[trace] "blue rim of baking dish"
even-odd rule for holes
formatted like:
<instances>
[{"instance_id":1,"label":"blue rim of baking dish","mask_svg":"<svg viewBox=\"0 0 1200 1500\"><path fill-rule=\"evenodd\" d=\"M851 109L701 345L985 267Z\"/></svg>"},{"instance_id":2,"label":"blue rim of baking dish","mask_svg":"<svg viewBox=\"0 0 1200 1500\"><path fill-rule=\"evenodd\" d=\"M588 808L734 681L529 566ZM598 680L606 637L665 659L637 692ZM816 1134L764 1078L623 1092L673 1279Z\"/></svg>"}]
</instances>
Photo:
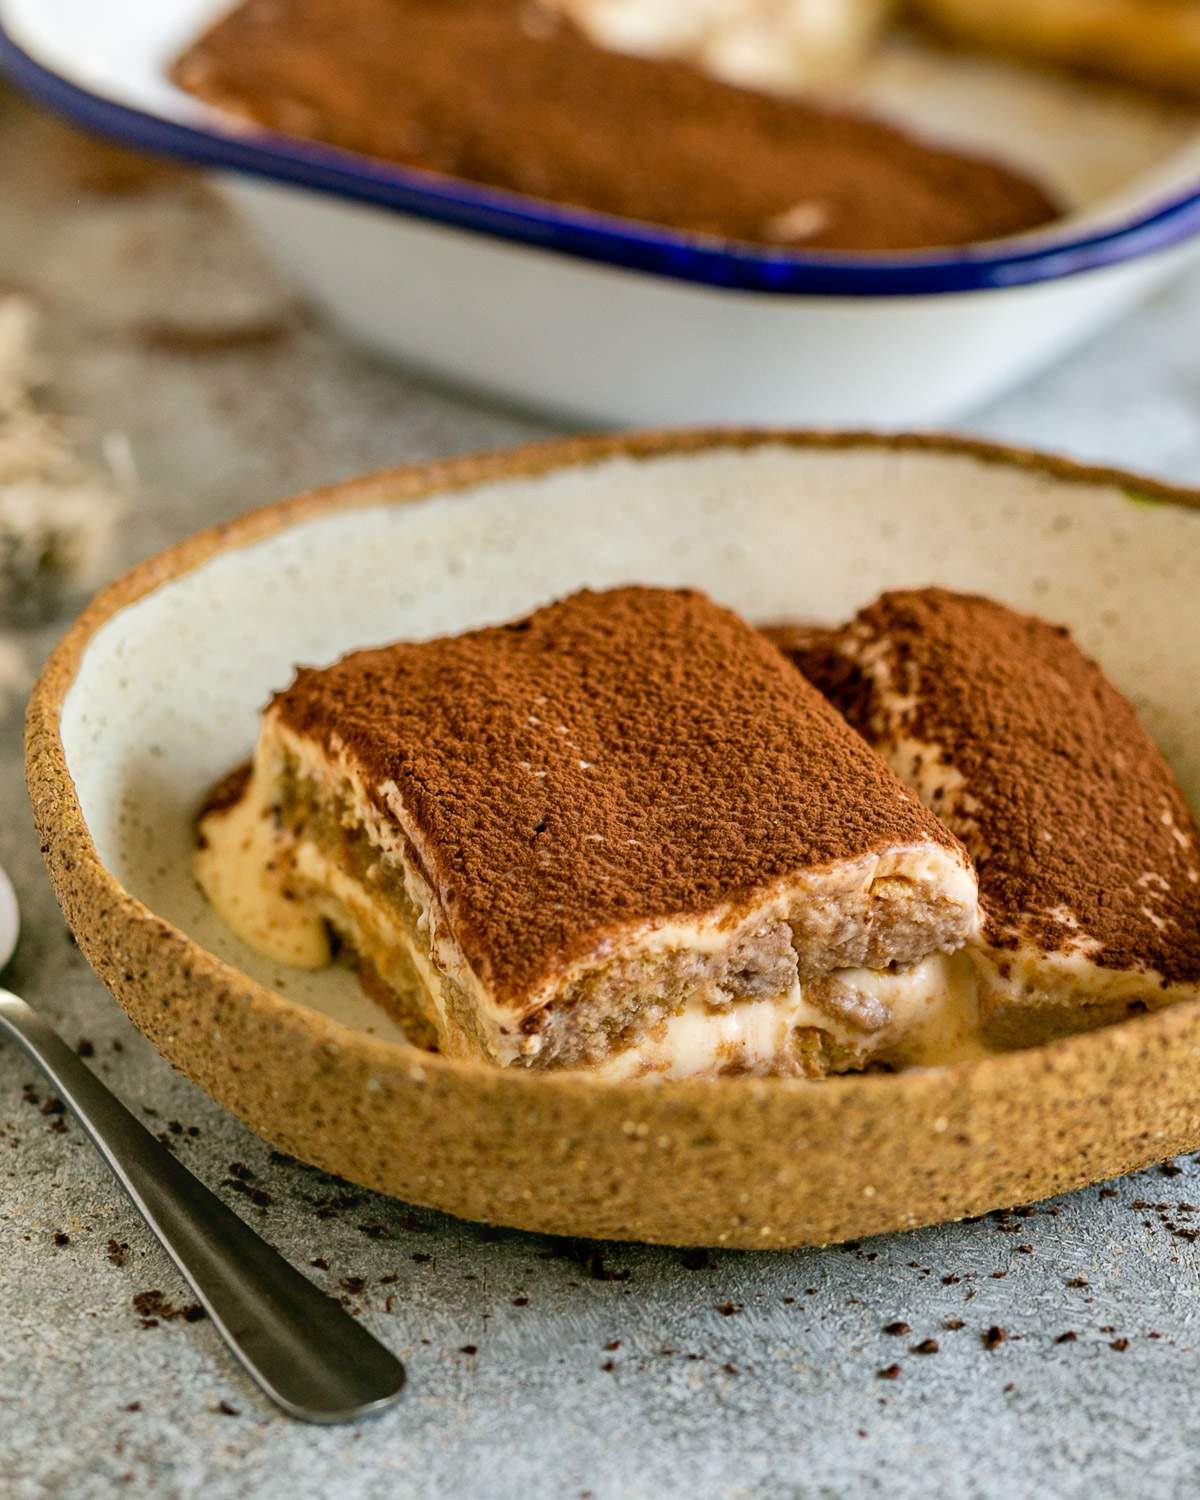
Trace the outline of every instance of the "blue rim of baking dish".
<instances>
[{"instance_id":1,"label":"blue rim of baking dish","mask_svg":"<svg viewBox=\"0 0 1200 1500\"><path fill-rule=\"evenodd\" d=\"M772 294L863 297L941 294L1027 286L1115 265L1170 248L1200 232L1200 184L1121 225L1070 240L1037 244L1029 236L933 253L860 254L786 251L717 241L583 211L384 162L265 130L243 135L178 122L94 93L43 64L18 44L0 20L0 69L27 94L78 124L148 152L175 157L195 165L257 177L397 212L414 218L602 265L714 288Z\"/></svg>"}]
</instances>

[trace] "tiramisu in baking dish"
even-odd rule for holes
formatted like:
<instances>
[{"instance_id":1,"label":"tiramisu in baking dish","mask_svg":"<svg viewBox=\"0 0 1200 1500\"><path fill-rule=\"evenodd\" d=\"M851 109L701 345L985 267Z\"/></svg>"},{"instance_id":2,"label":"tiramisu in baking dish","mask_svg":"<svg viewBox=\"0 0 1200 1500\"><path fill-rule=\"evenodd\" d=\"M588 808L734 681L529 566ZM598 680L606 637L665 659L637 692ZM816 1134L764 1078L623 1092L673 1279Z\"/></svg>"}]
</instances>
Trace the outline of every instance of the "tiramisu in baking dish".
<instances>
[{"instance_id":1,"label":"tiramisu in baking dish","mask_svg":"<svg viewBox=\"0 0 1200 1500\"><path fill-rule=\"evenodd\" d=\"M1062 211L1044 188L1017 171L968 152L921 140L880 119L732 86L680 61L629 55L597 46L558 9L535 0L247 0L192 46L173 68L174 81L194 95L251 124L488 187L727 241L823 249L878 251L956 245L1014 235L1048 223Z\"/></svg>"}]
</instances>

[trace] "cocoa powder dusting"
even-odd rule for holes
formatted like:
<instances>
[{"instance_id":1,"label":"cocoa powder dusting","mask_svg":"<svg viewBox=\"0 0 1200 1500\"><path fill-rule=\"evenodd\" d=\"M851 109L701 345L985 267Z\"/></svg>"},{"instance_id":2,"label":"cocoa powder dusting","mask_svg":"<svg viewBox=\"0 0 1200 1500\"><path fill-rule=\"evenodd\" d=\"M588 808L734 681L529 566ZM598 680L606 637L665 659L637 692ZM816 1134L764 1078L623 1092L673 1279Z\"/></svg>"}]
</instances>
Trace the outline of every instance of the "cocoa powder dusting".
<instances>
[{"instance_id":1,"label":"cocoa powder dusting","mask_svg":"<svg viewBox=\"0 0 1200 1500\"><path fill-rule=\"evenodd\" d=\"M603 593L581 592L513 623L450 638L359 652L324 670L304 668L272 708L288 728L330 750L340 744L388 818L390 785L456 938L475 972L501 1003L516 1003L571 960L601 955L625 925L690 916L730 902L736 912L797 872L902 846L936 843L965 857L960 847L820 696L756 631L697 592L628 587Z\"/></svg>"},{"instance_id":2,"label":"cocoa powder dusting","mask_svg":"<svg viewBox=\"0 0 1200 1500\"><path fill-rule=\"evenodd\" d=\"M1169 984L1200 980L1200 841L1190 808L1170 769L1130 703L1075 644L1067 630L977 596L927 589L885 594L842 633L783 628L767 633L867 739L886 750L896 724L885 725L876 680L849 657L882 644L894 691L912 695L912 707L902 717L902 734L927 746L925 765L952 767L963 779L963 788L930 803L966 845L976 864L989 944L1008 949L1025 940L1051 952L1085 942L1092 960L1106 969L1152 968Z\"/></svg>"},{"instance_id":3,"label":"cocoa powder dusting","mask_svg":"<svg viewBox=\"0 0 1200 1500\"><path fill-rule=\"evenodd\" d=\"M682 64L608 52L593 45L569 23L530 0L249 0L221 21L174 65L173 80L209 103L268 128L411 167L607 214L729 240L830 249L882 250L967 243L1025 231L1055 218L1060 209L1037 184L993 162L924 143L880 121L731 87Z\"/></svg>"}]
</instances>

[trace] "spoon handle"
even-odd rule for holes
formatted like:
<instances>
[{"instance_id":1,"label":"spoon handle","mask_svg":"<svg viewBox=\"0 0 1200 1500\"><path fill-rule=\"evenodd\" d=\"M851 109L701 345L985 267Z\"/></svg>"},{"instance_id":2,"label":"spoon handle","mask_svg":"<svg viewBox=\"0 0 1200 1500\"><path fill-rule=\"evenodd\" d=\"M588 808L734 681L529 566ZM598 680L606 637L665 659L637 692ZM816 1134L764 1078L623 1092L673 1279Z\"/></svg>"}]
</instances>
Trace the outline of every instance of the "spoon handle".
<instances>
[{"instance_id":1,"label":"spoon handle","mask_svg":"<svg viewBox=\"0 0 1200 1500\"><path fill-rule=\"evenodd\" d=\"M403 1365L337 1303L319 1291L192 1175L80 1061L59 1035L20 999L0 989L0 1030L9 1031L49 1078L190 1285L236 1357L271 1399L296 1419L323 1424L343 1423L380 1410L398 1398L405 1376Z\"/></svg>"}]
</instances>

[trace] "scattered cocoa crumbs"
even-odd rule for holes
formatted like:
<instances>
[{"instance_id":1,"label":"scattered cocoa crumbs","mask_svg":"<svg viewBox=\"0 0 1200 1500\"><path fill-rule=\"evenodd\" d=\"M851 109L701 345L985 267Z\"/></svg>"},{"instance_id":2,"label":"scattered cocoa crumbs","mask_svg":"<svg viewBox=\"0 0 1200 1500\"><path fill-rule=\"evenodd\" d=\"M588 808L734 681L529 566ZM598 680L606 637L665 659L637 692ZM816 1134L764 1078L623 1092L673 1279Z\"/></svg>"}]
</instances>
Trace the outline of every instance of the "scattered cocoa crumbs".
<instances>
[{"instance_id":1,"label":"scattered cocoa crumbs","mask_svg":"<svg viewBox=\"0 0 1200 1500\"><path fill-rule=\"evenodd\" d=\"M160 1323L180 1319L190 1322L201 1321L206 1315L203 1307L197 1302L180 1305L171 1304L160 1289L151 1289L135 1294L132 1299L132 1305L139 1316L143 1327L155 1327Z\"/></svg>"},{"instance_id":2,"label":"scattered cocoa crumbs","mask_svg":"<svg viewBox=\"0 0 1200 1500\"><path fill-rule=\"evenodd\" d=\"M720 1315L727 1317L739 1314L742 1310L742 1306L731 1301L727 1301L718 1305L716 1309Z\"/></svg>"},{"instance_id":3,"label":"scattered cocoa crumbs","mask_svg":"<svg viewBox=\"0 0 1200 1500\"><path fill-rule=\"evenodd\" d=\"M190 325L143 320L134 331L134 335L143 348L153 352L190 357L218 355L233 351L276 346L287 338L289 331L287 324L279 320L263 320L225 324Z\"/></svg>"},{"instance_id":4,"label":"scattered cocoa crumbs","mask_svg":"<svg viewBox=\"0 0 1200 1500\"><path fill-rule=\"evenodd\" d=\"M379 1285L392 1285L398 1282L399 1278L398 1274L394 1272L390 1272L380 1276L378 1279Z\"/></svg>"},{"instance_id":5,"label":"scattered cocoa crumbs","mask_svg":"<svg viewBox=\"0 0 1200 1500\"><path fill-rule=\"evenodd\" d=\"M591 1245L576 1246L572 1253L572 1258L578 1261L592 1280L608 1282L621 1282L630 1280L632 1273L629 1268L614 1269L608 1266L604 1252L599 1246Z\"/></svg>"},{"instance_id":6,"label":"scattered cocoa crumbs","mask_svg":"<svg viewBox=\"0 0 1200 1500\"><path fill-rule=\"evenodd\" d=\"M379 1239L384 1237L387 1233L386 1226L376 1223L370 1223L357 1226L360 1233L371 1239Z\"/></svg>"},{"instance_id":7,"label":"scattered cocoa crumbs","mask_svg":"<svg viewBox=\"0 0 1200 1500\"><path fill-rule=\"evenodd\" d=\"M59 1230L53 1234L53 1243L59 1247L65 1247L71 1244L70 1236L64 1231Z\"/></svg>"},{"instance_id":8,"label":"scattered cocoa crumbs","mask_svg":"<svg viewBox=\"0 0 1200 1500\"><path fill-rule=\"evenodd\" d=\"M1163 1176L1171 1178L1182 1175L1183 1169L1175 1163L1167 1161L1161 1164L1158 1170Z\"/></svg>"},{"instance_id":9,"label":"scattered cocoa crumbs","mask_svg":"<svg viewBox=\"0 0 1200 1500\"><path fill-rule=\"evenodd\" d=\"M883 1333L893 1336L902 1336L907 1334L911 1331L908 1323L902 1320L896 1320L885 1325L883 1329Z\"/></svg>"},{"instance_id":10,"label":"scattered cocoa crumbs","mask_svg":"<svg viewBox=\"0 0 1200 1500\"><path fill-rule=\"evenodd\" d=\"M1014 1382L1009 1382L1004 1385L1003 1390L1003 1394L1009 1394L1015 1391L1016 1387Z\"/></svg>"},{"instance_id":11,"label":"scattered cocoa crumbs","mask_svg":"<svg viewBox=\"0 0 1200 1500\"><path fill-rule=\"evenodd\" d=\"M940 1347L938 1341L933 1338L927 1338L917 1344L910 1347L910 1353L921 1355L932 1355L938 1353Z\"/></svg>"},{"instance_id":12,"label":"scattered cocoa crumbs","mask_svg":"<svg viewBox=\"0 0 1200 1500\"><path fill-rule=\"evenodd\" d=\"M1066 1281L1066 1285L1070 1288L1083 1288L1088 1287L1090 1283L1085 1276L1077 1276Z\"/></svg>"},{"instance_id":13,"label":"scattered cocoa crumbs","mask_svg":"<svg viewBox=\"0 0 1200 1500\"><path fill-rule=\"evenodd\" d=\"M62 1115L65 1111L66 1107L64 1102L56 1096L49 1096L40 1104L40 1111L43 1115L52 1116Z\"/></svg>"},{"instance_id":14,"label":"scattered cocoa crumbs","mask_svg":"<svg viewBox=\"0 0 1200 1500\"><path fill-rule=\"evenodd\" d=\"M524 1295L520 1295L512 1298L512 1305L516 1307L525 1307L529 1305L529 1297Z\"/></svg>"},{"instance_id":15,"label":"scattered cocoa crumbs","mask_svg":"<svg viewBox=\"0 0 1200 1500\"><path fill-rule=\"evenodd\" d=\"M264 1208L271 1205L273 1198L266 1190L253 1186L255 1175L244 1163L236 1162L229 1166L229 1176L224 1179L222 1185L244 1196L257 1207Z\"/></svg>"},{"instance_id":16,"label":"scattered cocoa crumbs","mask_svg":"<svg viewBox=\"0 0 1200 1500\"><path fill-rule=\"evenodd\" d=\"M385 1298L385 1310L388 1314L393 1312L396 1304L396 1297L392 1294L388 1294Z\"/></svg>"},{"instance_id":17,"label":"scattered cocoa crumbs","mask_svg":"<svg viewBox=\"0 0 1200 1500\"><path fill-rule=\"evenodd\" d=\"M1035 1253L1033 1245L1026 1243L1015 1246L1016 1253L1031 1255Z\"/></svg>"},{"instance_id":18,"label":"scattered cocoa crumbs","mask_svg":"<svg viewBox=\"0 0 1200 1500\"><path fill-rule=\"evenodd\" d=\"M78 1056L85 1059L94 1057L95 1052L94 1042L86 1038L82 1038L77 1042L76 1051Z\"/></svg>"},{"instance_id":19,"label":"scattered cocoa crumbs","mask_svg":"<svg viewBox=\"0 0 1200 1500\"><path fill-rule=\"evenodd\" d=\"M724 1362L721 1367L722 1371L728 1375L735 1376L739 1374L738 1368L731 1362Z\"/></svg>"},{"instance_id":20,"label":"scattered cocoa crumbs","mask_svg":"<svg viewBox=\"0 0 1200 1500\"><path fill-rule=\"evenodd\" d=\"M1129 1340L1125 1337L1118 1337L1111 1341L1109 1347L1115 1351L1120 1352L1125 1352L1129 1346Z\"/></svg>"},{"instance_id":21,"label":"scattered cocoa crumbs","mask_svg":"<svg viewBox=\"0 0 1200 1500\"><path fill-rule=\"evenodd\" d=\"M136 1400L130 1402L124 1406L123 1410L132 1413L140 1412L142 1409L142 1405L141 1401Z\"/></svg>"},{"instance_id":22,"label":"scattered cocoa crumbs","mask_svg":"<svg viewBox=\"0 0 1200 1500\"><path fill-rule=\"evenodd\" d=\"M964 1320L954 1317L944 1319L943 1327L951 1331L961 1330L965 1325Z\"/></svg>"},{"instance_id":23,"label":"scattered cocoa crumbs","mask_svg":"<svg viewBox=\"0 0 1200 1500\"><path fill-rule=\"evenodd\" d=\"M117 1242L113 1237L107 1241L106 1252L108 1260L115 1266L120 1267L124 1265L126 1252L128 1251L128 1244L124 1242Z\"/></svg>"},{"instance_id":24,"label":"scattered cocoa crumbs","mask_svg":"<svg viewBox=\"0 0 1200 1500\"><path fill-rule=\"evenodd\" d=\"M1000 1269L991 1273L991 1279L1004 1279L1008 1274L1008 1270Z\"/></svg>"},{"instance_id":25,"label":"scattered cocoa crumbs","mask_svg":"<svg viewBox=\"0 0 1200 1500\"><path fill-rule=\"evenodd\" d=\"M614 1352L621 1348L621 1339L613 1339L604 1344L603 1348L607 1352Z\"/></svg>"},{"instance_id":26,"label":"scattered cocoa crumbs","mask_svg":"<svg viewBox=\"0 0 1200 1500\"><path fill-rule=\"evenodd\" d=\"M1057 1336L1054 1342L1057 1344L1064 1344L1077 1341L1077 1333L1071 1330L1067 1330Z\"/></svg>"},{"instance_id":27,"label":"scattered cocoa crumbs","mask_svg":"<svg viewBox=\"0 0 1200 1500\"><path fill-rule=\"evenodd\" d=\"M214 1413L232 1417L236 1417L240 1415L240 1411L222 1398L213 1409Z\"/></svg>"},{"instance_id":28,"label":"scattered cocoa crumbs","mask_svg":"<svg viewBox=\"0 0 1200 1500\"><path fill-rule=\"evenodd\" d=\"M600 1368L605 1372L611 1372L615 1370L616 1366L613 1360L610 1359L603 1362Z\"/></svg>"},{"instance_id":29,"label":"scattered cocoa crumbs","mask_svg":"<svg viewBox=\"0 0 1200 1500\"><path fill-rule=\"evenodd\" d=\"M341 1279L339 1283L341 1288L352 1295L360 1294L367 1287L367 1279L361 1276L353 1275Z\"/></svg>"},{"instance_id":30,"label":"scattered cocoa crumbs","mask_svg":"<svg viewBox=\"0 0 1200 1500\"><path fill-rule=\"evenodd\" d=\"M894 1363L877 1371L877 1377L886 1380L894 1380L898 1378L902 1371L902 1367L899 1363Z\"/></svg>"},{"instance_id":31,"label":"scattered cocoa crumbs","mask_svg":"<svg viewBox=\"0 0 1200 1500\"><path fill-rule=\"evenodd\" d=\"M469 1344L460 1347L460 1352L468 1356L473 1356L477 1354L477 1345Z\"/></svg>"},{"instance_id":32,"label":"scattered cocoa crumbs","mask_svg":"<svg viewBox=\"0 0 1200 1500\"><path fill-rule=\"evenodd\" d=\"M981 1334L981 1341L986 1349L994 1349L1007 1340L1008 1335L1005 1329L997 1325L993 1325Z\"/></svg>"},{"instance_id":33,"label":"scattered cocoa crumbs","mask_svg":"<svg viewBox=\"0 0 1200 1500\"><path fill-rule=\"evenodd\" d=\"M330 1269L328 1260L322 1256L318 1256L311 1260L310 1265L321 1270L326 1270Z\"/></svg>"},{"instance_id":34,"label":"scattered cocoa crumbs","mask_svg":"<svg viewBox=\"0 0 1200 1500\"><path fill-rule=\"evenodd\" d=\"M712 1269L714 1264L708 1252L703 1249L684 1249L680 1255L680 1264L685 1270L694 1271Z\"/></svg>"},{"instance_id":35,"label":"scattered cocoa crumbs","mask_svg":"<svg viewBox=\"0 0 1200 1500\"><path fill-rule=\"evenodd\" d=\"M1098 1195L1100 1199L1109 1199L1116 1198L1118 1195L1116 1190L1110 1187L1102 1187L1099 1191Z\"/></svg>"},{"instance_id":36,"label":"scattered cocoa crumbs","mask_svg":"<svg viewBox=\"0 0 1200 1500\"><path fill-rule=\"evenodd\" d=\"M431 1254L423 1252L412 1252L411 1257L412 1261L417 1264L427 1264L431 1262L433 1258Z\"/></svg>"}]
</instances>

